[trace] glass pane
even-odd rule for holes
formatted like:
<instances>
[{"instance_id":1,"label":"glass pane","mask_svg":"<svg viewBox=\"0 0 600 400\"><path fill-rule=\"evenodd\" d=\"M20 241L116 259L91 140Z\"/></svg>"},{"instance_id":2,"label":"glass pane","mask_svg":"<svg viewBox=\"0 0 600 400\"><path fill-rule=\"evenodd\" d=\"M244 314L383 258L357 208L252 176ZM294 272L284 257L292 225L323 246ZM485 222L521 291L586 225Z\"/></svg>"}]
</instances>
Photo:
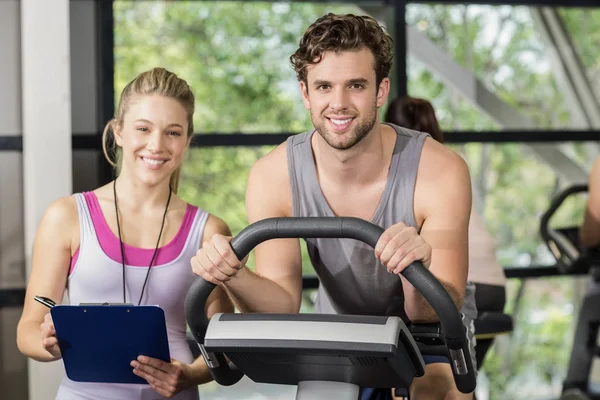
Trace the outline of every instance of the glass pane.
<instances>
[{"instance_id":1,"label":"glass pane","mask_svg":"<svg viewBox=\"0 0 600 400\"><path fill-rule=\"evenodd\" d=\"M578 310L587 278L560 277L553 278L526 280L509 280L507 287L507 306L505 311L513 316L514 328L513 333L498 336L486 357L483 369L479 372L477 392L477 398L481 400L503 398L519 400L536 399L557 399L560 395L569 360Z\"/></svg>"},{"instance_id":2,"label":"glass pane","mask_svg":"<svg viewBox=\"0 0 600 400\"><path fill-rule=\"evenodd\" d=\"M553 265L555 261L543 242L539 233L540 219L542 213L547 210L556 191L564 189L569 184L560 180L555 169L560 169L561 165L551 165L541 160L534 147L523 144L491 144L472 143L461 145L448 145L463 156L467 162L471 173L475 208L484 218L487 228L496 240L498 261L505 266ZM552 226L568 226L581 225L585 203L585 196L577 196L563 204L559 211L552 220ZM559 147L567 157L576 162L581 168L584 180L595 155L584 149L593 143L564 143Z\"/></svg>"},{"instance_id":3,"label":"glass pane","mask_svg":"<svg viewBox=\"0 0 600 400\"><path fill-rule=\"evenodd\" d=\"M407 70L409 86L409 92L411 96L426 99L430 101L436 111L436 117L438 118L441 129L447 131L485 131L500 130L501 126L495 121L464 98L462 94L454 88L445 84L437 75L436 73L431 71L421 62L409 53L407 59Z\"/></svg>"},{"instance_id":4,"label":"glass pane","mask_svg":"<svg viewBox=\"0 0 600 400\"><path fill-rule=\"evenodd\" d=\"M600 37L598 33L600 30L600 10L596 8L563 8L558 11L566 30L570 36L571 42L584 67L589 83L589 87L595 92L596 98L600 97L600 60L598 57L598 49L600 46Z\"/></svg>"},{"instance_id":5,"label":"glass pane","mask_svg":"<svg viewBox=\"0 0 600 400\"><path fill-rule=\"evenodd\" d=\"M408 4L406 14L407 24L479 81L481 86L470 87L471 82L452 76L442 83L441 77L450 67L430 51L425 55L434 59L429 61L426 68L417 62L425 62L419 54L421 47L413 48L409 39L408 50L411 55L408 62L409 94L434 100L441 115L443 130L500 130L504 128L496 117L501 111L480 90L485 89L510 108L513 113L525 117L526 121L509 118L513 123L512 128L531 128L537 129L562 128L571 126L573 117L561 82L555 75L557 69L550 55L549 49L538 31L528 7L518 6L444 5ZM456 102L456 93L471 94ZM481 109L486 109L487 117Z\"/></svg>"},{"instance_id":6,"label":"glass pane","mask_svg":"<svg viewBox=\"0 0 600 400\"><path fill-rule=\"evenodd\" d=\"M309 113L304 109L297 80L289 60L306 28L319 17L331 11L337 13L360 12L359 8L351 4L320 4L302 3L179 1L116 1L114 5L115 43L115 88L117 99L124 85L142 71L158 66L172 70L188 81L196 95L195 127L197 132L261 132L302 132L311 126Z\"/></svg>"},{"instance_id":7,"label":"glass pane","mask_svg":"<svg viewBox=\"0 0 600 400\"><path fill-rule=\"evenodd\" d=\"M183 169L178 193L185 200L200 207L224 220L229 226L234 236L249 224L246 214L245 198L248 176L251 168L259 158L273 150L274 146L263 146L261 147L246 147L224 148L220 147L210 148L190 148ZM314 274L314 270L308 257L305 244L302 240L303 274ZM252 252L247 265L254 270L254 253Z\"/></svg>"}]
</instances>

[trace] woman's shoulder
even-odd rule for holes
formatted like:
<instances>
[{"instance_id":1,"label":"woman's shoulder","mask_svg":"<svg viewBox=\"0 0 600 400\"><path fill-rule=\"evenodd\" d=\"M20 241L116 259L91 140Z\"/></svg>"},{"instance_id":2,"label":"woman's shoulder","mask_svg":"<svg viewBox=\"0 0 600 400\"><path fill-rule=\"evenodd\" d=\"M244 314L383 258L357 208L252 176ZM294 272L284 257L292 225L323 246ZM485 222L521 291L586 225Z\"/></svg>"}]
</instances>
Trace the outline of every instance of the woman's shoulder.
<instances>
[{"instance_id":1,"label":"woman's shoulder","mask_svg":"<svg viewBox=\"0 0 600 400\"><path fill-rule=\"evenodd\" d=\"M51 203L47 208L40 222L38 229L40 235L48 234L57 240L60 238L56 235L64 235L65 241L68 237L70 241L72 232L78 227L79 221L79 215L77 201L74 195L59 197Z\"/></svg>"},{"instance_id":2,"label":"woman's shoulder","mask_svg":"<svg viewBox=\"0 0 600 400\"><path fill-rule=\"evenodd\" d=\"M78 216L78 212L76 196L74 193L73 195L65 196L58 198L51 203L47 208L45 212L44 218L46 219L62 221L67 221L73 218Z\"/></svg>"}]
</instances>

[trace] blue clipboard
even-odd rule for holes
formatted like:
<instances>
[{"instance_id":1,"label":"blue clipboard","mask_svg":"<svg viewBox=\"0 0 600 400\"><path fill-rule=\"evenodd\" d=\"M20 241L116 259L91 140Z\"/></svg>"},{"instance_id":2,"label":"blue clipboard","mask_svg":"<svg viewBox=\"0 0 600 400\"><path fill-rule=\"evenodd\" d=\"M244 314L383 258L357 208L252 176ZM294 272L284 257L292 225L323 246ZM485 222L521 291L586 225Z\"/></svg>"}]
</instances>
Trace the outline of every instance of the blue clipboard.
<instances>
[{"instance_id":1,"label":"blue clipboard","mask_svg":"<svg viewBox=\"0 0 600 400\"><path fill-rule=\"evenodd\" d=\"M70 380L82 382L125 383L147 384L146 380L134 374L130 363L140 355L150 356L170 363L170 356L164 311L159 306L137 306L124 304L114 305L83 305L56 305L50 309L67 376Z\"/></svg>"}]
</instances>

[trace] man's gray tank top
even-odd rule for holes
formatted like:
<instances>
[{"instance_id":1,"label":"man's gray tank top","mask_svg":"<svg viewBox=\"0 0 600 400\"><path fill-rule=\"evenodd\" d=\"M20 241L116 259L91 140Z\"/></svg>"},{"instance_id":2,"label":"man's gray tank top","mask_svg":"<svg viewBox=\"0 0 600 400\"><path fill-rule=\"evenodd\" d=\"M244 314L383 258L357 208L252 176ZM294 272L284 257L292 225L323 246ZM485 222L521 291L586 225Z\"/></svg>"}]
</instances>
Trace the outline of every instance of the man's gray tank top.
<instances>
[{"instance_id":1,"label":"man's gray tank top","mask_svg":"<svg viewBox=\"0 0 600 400\"><path fill-rule=\"evenodd\" d=\"M386 268L375 258L373 247L354 239L315 238L306 240L309 257L320 281L315 308L315 312L324 313L372 315L397 315L406 318L404 310L402 284L398 276L388 273ZM422 148L427 134L391 125L396 129L397 136L386 185L371 222L385 229L401 221L408 225L419 229L414 215L413 198L417 172ZM300 217L335 216L321 190L317 176L311 143L311 136L316 131L312 130L289 138L287 142L288 165L293 199L293 216Z\"/></svg>"},{"instance_id":2,"label":"man's gray tank top","mask_svg":"<svg viewBox=\"0 0 600 400\"><path fill-rule=\"evenodd\" d=\"M396 275L388 273L386 268L375 258L373 247L355 239L305 238L310 259L320 280L314 312L323 313L373 315L395 315L407 319L404 309L404 300L401 280ZM422 149L427 134L388 124L396 130L397 136L386 185L371 222L385 229L401 221L420 230L415 219L413 201L417 172ZM293 217L335 216L320 188L316 171L311 143L311 136L316 131L312 130L290 137L287 141L288 166L293 200ZM472 306L475 298L465 298L465 302Z\"/></svg>"}]
</instances>

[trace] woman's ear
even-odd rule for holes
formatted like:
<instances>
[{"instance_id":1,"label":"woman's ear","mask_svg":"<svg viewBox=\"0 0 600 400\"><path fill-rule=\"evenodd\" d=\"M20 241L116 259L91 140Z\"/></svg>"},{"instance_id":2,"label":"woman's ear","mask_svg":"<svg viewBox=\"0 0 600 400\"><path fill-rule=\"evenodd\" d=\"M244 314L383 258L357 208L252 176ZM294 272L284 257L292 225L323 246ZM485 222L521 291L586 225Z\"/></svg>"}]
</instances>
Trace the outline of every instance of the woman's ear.
<instances>
[{"instance_id":1,"label":"woman's ear","mask_svg":"<svg viewBox=\"0 0 600 400\"><path fill-rule=\"evenodd\" d=\"M118 124L116 120L111 121L111 126L114 136L116 145L120 147L122 147L122 127Z\"/></svg>"}]
</instances>

